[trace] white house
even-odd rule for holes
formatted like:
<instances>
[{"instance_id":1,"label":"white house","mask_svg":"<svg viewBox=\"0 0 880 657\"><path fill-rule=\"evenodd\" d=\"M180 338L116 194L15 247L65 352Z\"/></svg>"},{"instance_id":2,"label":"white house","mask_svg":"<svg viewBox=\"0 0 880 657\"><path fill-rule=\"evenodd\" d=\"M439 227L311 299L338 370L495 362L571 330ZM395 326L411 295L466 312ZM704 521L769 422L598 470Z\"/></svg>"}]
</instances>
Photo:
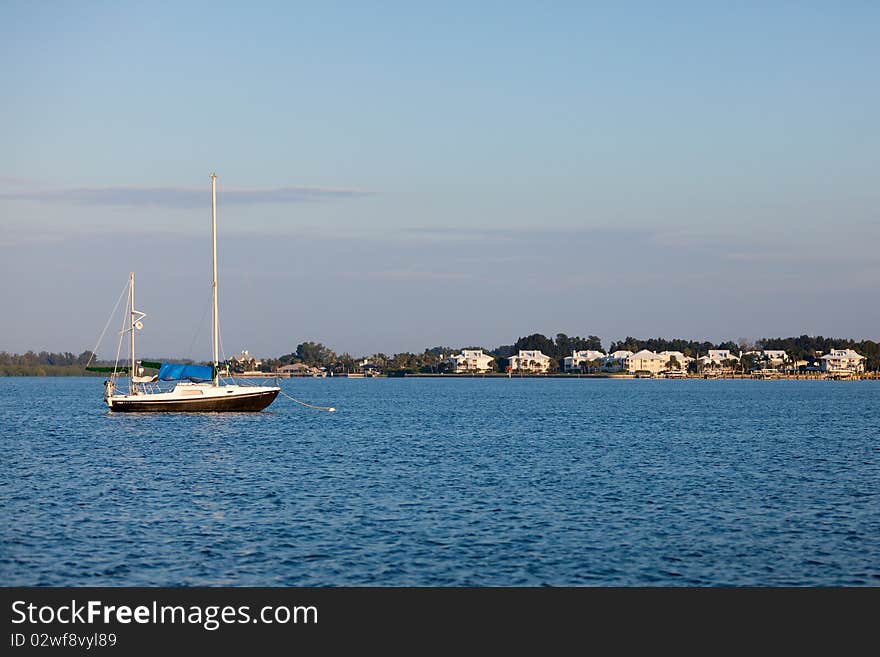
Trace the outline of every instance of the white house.
<instances>
[{"instance_id":1,"label":"white house","mask_svg":"<svg viewBox=\"0 0 880 657\"><path fill-rule=\"evenodd\" d=\"M243 365L252 365L253 369L257 368L261 365L261 361L257 359L249 354L248 350L242 350L240 353L231 357L230 360L234 360Z\"/></svg>"},{"instance_id":2,"label":"white house","mask_svg":"<svg viewBox=\"0 0 880 657\"><path fill-rule=\"evenodd\" d=\"M669 359L659 354L646 349L644 349L628 357L625 361L625 367L628 372L648 372L655 374L660 372L666 369L666 364Z\"/></svg>"},{"instance_id":3,"label":"white house","mask_svg":"<svg viewBox=\"0 0 880 657\"><path fill-rule=\"evenodd\" d=\"M564 358L564 371L569 372L580 371L583 364L588 364L593 361L605 358L605 353L597 350L583 350L581 351L573 351L572 355Z\"/></svg>"},{"instance_id":4,"label":"white house","mask_svg":"<svg viewBox=\"0 0 880 657\"><path fill-rule=\"evenodd\" d=\"M762 359L772 366L778 366L783 364L787 359L787 353L783 350L763 350L759 353Z\"/></svg>"},{"instance_id":5,"label":"white house","mask_svg":"<svg viewBox=\"0 0 880 657\"><path fill-rule=\"evenodd\" d=\"M481 350L470 350L466 349L457 355L451 355L444 360L444 363L456 373L477 372L487 372L491 370L491 364L494 358L486 354Z\"/></svg>"},{"instance_id":6,"label":"white house","mask_svg":"<svg viewBox=\"0 0 880 657\"><path fill-rule=\"evenodd\" d=\"M604 360L602 369L606 371L623 371L626 367L626 359L633 355L633 352L626 350L618 350L607 355Z\"/></svg>"},{"instance_id":7,"label":"white house","mask_svg":"<svg viewBox=\"0 0 880 657\"><path fill-rule=\"evenodd\" d=\"M722 349L720 350L709 350L707 356L701 357L697 360L705 366L709 366L716 367L721 366L726 361L732 361L739 362L739 357L735 355L729 350Z\"/></svg>"},{"instance_id":8,"label":"white house","mask_svg":"<svg viewBox=\"0 0 880 657\"><path fill-rule=\"evenodd\" d=\"M665 358L667 364L673 357L677 361L678 365L675 369L680 370L686 369L688 364L694 360L693 358L686 356L681 351L671 351L668 350L658 353Z\"/></svg>"},{"instance_id":9,"label":"white house","mask_svg":"<svg viewBox=\"0 0 880 657\"><path fill-rule=\"evenodd\" d=\"M545 355L540 350L520 350L518 355L509 357L509 364L511 371L541 373L545 373L549 371L551 362L551 358Z\"/></svg>"},{"instance_id":10,"label":"white house","mask_svg":"<svg viewBox=\"0 0 880 657\"><path fill-rule=\"evenodd\" d=\"M820 370L826 372L863 372L865 368L865 362L866 358L851 349L832 349L830 353L822 356L821 359Z\"/></svg>"},{"instance_id":11,"label":"white house","mask_svg":"<svg viewBox=\"0 0 880 657\"><path fill-rule=\"evenodd\" d=\"M783 350L758 350L746 352L744 355L750 355L754 357L756 362L762 369L777 368L784 364L787 359L787 353Z\"/></svg>"},{"instance_id":12,"label":"white house","mask_svg":"<svg viewBox=\"0 0 880 657\"><path fill-rule=\"evenodd\" d=\"M276 372L283 375L292 376L312 376L318 372L317 368L311 367L303 363L293 363L276 368Z\"/></svg>"}]
</instances>

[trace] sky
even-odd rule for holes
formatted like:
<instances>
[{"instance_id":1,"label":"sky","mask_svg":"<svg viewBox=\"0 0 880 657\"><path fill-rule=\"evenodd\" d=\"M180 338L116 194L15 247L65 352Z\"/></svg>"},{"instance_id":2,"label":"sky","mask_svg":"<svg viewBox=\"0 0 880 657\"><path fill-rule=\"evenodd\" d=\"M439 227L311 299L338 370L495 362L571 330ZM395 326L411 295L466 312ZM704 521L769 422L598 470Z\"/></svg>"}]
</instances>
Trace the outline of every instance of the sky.
<instances>
[{"instance_id":1,"label":"sky","mask_svg":"<svg viewBox=\"0 0 880 657\"><path fill-rule=\"evenodd\" d=\"M92 349L131 270L136 273L138 309L148 313L139 341L143 355L204 359L210 355L210 172L218 175L221 328L224 352L277 357L309 339L355 355L417 351L436 345L497 347L534 332L600 336L605 346L628 335L720 341L806 334L880 339L880 5L874 2L722 2L168 3L58 2L51 5L6 0L0 11L0 351ZM98 355L113 358L117 341L111 330Z\"/></svg>"}]
</instances>

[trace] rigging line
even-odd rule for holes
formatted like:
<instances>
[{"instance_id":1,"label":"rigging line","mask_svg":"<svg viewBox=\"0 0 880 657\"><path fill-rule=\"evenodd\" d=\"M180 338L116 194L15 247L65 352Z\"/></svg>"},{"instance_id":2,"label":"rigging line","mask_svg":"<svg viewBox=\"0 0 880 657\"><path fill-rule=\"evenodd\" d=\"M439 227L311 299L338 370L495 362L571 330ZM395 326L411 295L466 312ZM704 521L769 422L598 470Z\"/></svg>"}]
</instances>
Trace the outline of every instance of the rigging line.
<instances>
[{"instance_id":1,"label":"rigging line","mask_svg":"<svg viewBox=\"0 0 880 657\"><path fill-rule=\"evenodd\" d=\"M196 328L192 339L188 349L185 353L191 356L192 355L195 342L203 328L205 318L208 310L211 304L211 300L209 297L206 302L200 319L196 325Z\"/></svg>"},{"instance_id":2,"label":"rigging line","mask_svg":"<svg viewBox=\"0 0 880 657\"><path fill-rule=\"evenodd\" d=\"M333 407L327 407L309 404L295 398L281 390L280 394L294 402L308 408L325 411L332 413L336 412L336 409Z\"/></svg>"},{"instance_id":3,"label":"rigging line","mask_svg":"<svg viewBox=\"0 0 880 657\"><path fill-rule=\"evenodd\" d=\"M218 326L218 331L217 329L218 337L218 343L220 355L222 357L224 363L228 360L226 356L225 351L223 347L222 336L222 332Z\"/></svg>"},{"instance_id":4,"label":"rigging line","mask_svg":"<svg viewBox=\"0 0 880 657\"><path fill-rule=\"evenodd\" d=\"M111 322L126 291L128 284L125 284L115 305L108 318L103 330L102 331L95 347L92 351L89 360L86 364L86 368L90 365L96 354L102 340Z\"/></svg>"},{"instance_id":5,"label":"rigging line","mask_svg":"<svg viewBox=\"0 0 880 657\"><path fill-rule=\"evenodd\" d=\"M120 355L121 351L121 347L125 332L126 317L126 313L123 313L122 318L122 323L121 328L119 334L119 339L117 349L116 358L114 364L114 369L110 378L112 382L117 375L117 370ZM131 305L127 303L127 309ZM134 375L131 372L130 375Z\"/></svg>"}]
</instances>

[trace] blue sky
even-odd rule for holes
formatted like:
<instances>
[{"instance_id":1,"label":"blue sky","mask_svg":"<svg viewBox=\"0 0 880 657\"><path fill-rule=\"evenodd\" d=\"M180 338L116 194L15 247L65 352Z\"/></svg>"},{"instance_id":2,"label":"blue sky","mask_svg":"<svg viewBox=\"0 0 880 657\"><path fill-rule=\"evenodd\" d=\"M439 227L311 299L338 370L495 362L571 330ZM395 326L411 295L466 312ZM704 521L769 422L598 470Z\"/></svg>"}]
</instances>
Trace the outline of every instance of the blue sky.
<instances>
[{"instance_id":1,"label":"blue sky","mask_svg":"<svg viewBox=\"0 0 880 657\"><path fill-rule=\"evenodd\" d=\"M0 302L0 350L91 348L130 269L136 271L142 309L151 314L141 342L148 353L205 358L211 347L202 309L210 293L209 172L219 173L222 324L225 352L285 353L307 338L353 353L423 349L434 344L495 346L531 332L597 334L607 342L629 335L727 339L808 333L877 339L880 322L880 184L880 52L877 3L321 3L56 3L5 2L0 10L0 271L5 279Z\"/></svg>"}]
</instances>

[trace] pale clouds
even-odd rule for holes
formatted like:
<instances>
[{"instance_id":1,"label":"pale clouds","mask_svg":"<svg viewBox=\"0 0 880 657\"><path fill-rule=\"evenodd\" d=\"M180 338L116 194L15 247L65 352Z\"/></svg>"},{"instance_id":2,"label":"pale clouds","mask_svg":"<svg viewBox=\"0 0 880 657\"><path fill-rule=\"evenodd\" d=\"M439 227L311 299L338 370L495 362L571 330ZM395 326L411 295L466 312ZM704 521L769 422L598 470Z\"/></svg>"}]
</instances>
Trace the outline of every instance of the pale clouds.
<instances>
[{"instance_id":1,"label":"pale clouds","mask_svg":"<svg viewBox=\"0 0 880 657\"><path fill-rule=\"evenodd\" d=\"M95 206L155 207L182 209L204 207L208 195L207 188L111 186L100 187L44 188L37 187L0 191L0 201L24 201ZM273 188L229 188L218 190L219 202L234 204L283 204L313 202L357 198L373 195L370 191L358 189L308 186L286 186ZM8 183L12 184L12 179L3 179Z\"/></svg>"},{"instance_id":2,"label":"pale clouds","mask_svg":"<svg viewBox=\"0 0 880 657\"><path fill-rule=\"evenodd\" d=\"M453 281L465 281L475 278L466 272L456 271L431 271L411 268L409 269L397 269L362 272L342 272L339 277L354 280L365 280L386 282Z\"/></svg>"},{"instance_id":3,"label":"pale clouds","mask_svg":"<svg viewBox=\"0 0 880 657\"><path fill-rule=\"evenodd\" d=\"M15 186L13 187L27 186L32 184L32 181L23 178L11 176L0 176L0 186Z\"/></svg>"}]
</instances>

